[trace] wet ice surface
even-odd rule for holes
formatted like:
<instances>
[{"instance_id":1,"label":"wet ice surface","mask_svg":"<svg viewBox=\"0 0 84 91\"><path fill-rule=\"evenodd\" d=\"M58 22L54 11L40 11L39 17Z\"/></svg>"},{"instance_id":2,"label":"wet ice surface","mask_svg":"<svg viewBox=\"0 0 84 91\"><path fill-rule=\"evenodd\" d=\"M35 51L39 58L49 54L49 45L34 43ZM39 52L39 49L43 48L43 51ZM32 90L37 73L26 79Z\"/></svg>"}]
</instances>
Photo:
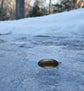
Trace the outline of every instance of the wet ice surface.
<instances>
[{"instance_id":1,"label":"wet ice surface","mask_svg":"<svg viewBox=\"0 0 84 91\"><path fill-rule=\"evenodd\" d=\"M66 36L45 36L37 35L39 36L30 37L26 35L4 35L0 36L0 91L84 91L84 37L82 36L70 36L72 37ZM44 58L52 58L57 60L60 62L62 62L58 67L54 68L42 68L38 66L38 61Z\"/></svg>"}]
</instances>

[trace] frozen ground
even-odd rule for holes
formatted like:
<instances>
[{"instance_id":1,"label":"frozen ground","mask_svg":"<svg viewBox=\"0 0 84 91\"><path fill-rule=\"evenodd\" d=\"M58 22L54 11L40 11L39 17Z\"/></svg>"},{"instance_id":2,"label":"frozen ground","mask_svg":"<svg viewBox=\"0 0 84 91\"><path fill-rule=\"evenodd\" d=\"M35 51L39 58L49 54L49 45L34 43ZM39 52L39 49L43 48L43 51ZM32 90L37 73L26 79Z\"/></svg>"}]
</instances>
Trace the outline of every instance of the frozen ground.
<instances>
[{"instance_id":1,"label":"frozen ground","mask_svg":"<svg viewBox=\"0 0 84 91\"><path fill-rule=\"evenodd\" d=\"M27 19L16 21L10 21L0 22L0 71L0 91L84 91L84 22L84 13L84 9L80 9L78 10L74 10L69 12L61 13L56 15L52 15L38 18ZM42 68L38 66L38 61L44 58L53 58L61 62L58 67L54 68ZM58 23L57 20L59 19L54 17L59 16L61 20L60 19ZM39 26L39 22L36 22L36 20L40 20L40 24ZM29 20L32 24L31 24L27 21ZM68 19L72 21L70 21L66 20ZM29 25L26 24L29 23ZM48 18L51 17L53 18ZM45 20L47 19L48 21Z\"/></svg>"},{"instance_id":2,"label":"frozen ground","mask_svg":"<svg viewBox=\"0 0 84 91\"><path fill-rule=\"evenodd\" d=\"M26 35L23 36L19 35L2 35L4 36L0 36L0 42L1 40L0 47L0 91L84 91L84 37L79 37L81 36L75 37L62 36L56 37L57 36L52 37L46 36L39 36L29 37ZM56 68L51 68L49 69L41 68L37 65L39 60L45 58L52 58L56 59L60 62L63 62Z\"/></svg>"}]
</instances>

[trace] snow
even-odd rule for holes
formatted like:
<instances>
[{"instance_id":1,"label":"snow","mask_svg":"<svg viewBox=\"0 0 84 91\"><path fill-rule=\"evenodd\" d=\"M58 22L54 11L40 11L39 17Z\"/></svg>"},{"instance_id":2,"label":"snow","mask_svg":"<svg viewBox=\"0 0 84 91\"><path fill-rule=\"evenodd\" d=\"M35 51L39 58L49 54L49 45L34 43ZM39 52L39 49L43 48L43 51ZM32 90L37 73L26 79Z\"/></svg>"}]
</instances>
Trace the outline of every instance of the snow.
<instances>
[{"instance_id":1,"label":"snow","mask_svg":"<svg viewBox=\"0 0 84 91\"><path fill-rule=\"evenodd\" d=\"M0 22L0 91L84 91L84 29L84 9L77 9L79 10L74 10L67 12L67 11L62 13L56 14L52 14L47 16L32 18L27 18L19 20L7 21ZM59 62L62 62L57 66L59 67L51 68L42 68L38 66L38 61L42 59L46 59L48 58L55 59Z\"/></svg>"},{"instance_id":2,"label":"snow","mask_svg":"<svg viewBox=\"0 0 84 91\"><path fill-rule=\"evenodd\" d=\"M46 16L39 17L33 18L27 18L19 20L9 21L0 22L0 33L3 34L9 33L14 34L26 34L30 36L43 35L55 36L59 35L62 36L60 35L65 35L66 37L66 35L70 36L75 35L73 36L80 35L84 35L84 31L83 33L84 29L84 9L76 9L78 10L74 10L67 12L68 11L61 13L57 14L53 14Z\"/></svg>"}]
</instances>

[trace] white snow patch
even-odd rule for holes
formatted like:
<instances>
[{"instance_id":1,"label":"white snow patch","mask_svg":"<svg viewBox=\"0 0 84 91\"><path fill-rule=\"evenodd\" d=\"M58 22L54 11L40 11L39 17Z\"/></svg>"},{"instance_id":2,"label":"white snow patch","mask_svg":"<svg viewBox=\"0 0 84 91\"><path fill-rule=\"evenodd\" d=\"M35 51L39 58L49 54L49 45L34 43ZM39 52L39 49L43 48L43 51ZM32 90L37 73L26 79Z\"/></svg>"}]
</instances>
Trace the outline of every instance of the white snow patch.
<instances>
[{"instance_id":1,"label":"white snow patch","mask_svg":"<svg viewBox=\"0 0 84 91\"><path fill-rule=\"evenodd\" d=\"M0 34L4 34L12 32L10 33L15 34L26 34L30 36L43 35L55 36L64 35L84 35L84 9L82 8L80 9L74 10L67 12L68 11L57 14L53 14L46 16L30 18L20 19L21 20L5 21L1 22L0 20Z\"/></svg>"}]
</instances>

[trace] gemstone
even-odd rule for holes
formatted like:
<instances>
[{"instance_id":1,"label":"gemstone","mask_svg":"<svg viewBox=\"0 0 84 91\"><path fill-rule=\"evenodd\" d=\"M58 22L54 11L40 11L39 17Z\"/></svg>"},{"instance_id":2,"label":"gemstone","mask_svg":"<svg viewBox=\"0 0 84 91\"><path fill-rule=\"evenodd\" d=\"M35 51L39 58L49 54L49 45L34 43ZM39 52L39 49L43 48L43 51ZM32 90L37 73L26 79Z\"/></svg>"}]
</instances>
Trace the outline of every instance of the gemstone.
<instances>
[{"instance_id":1,"label":"gemstone","mask_svg":"<svg viewBox=\"0 0 84 91\"><path fill-rule=\"evenodd\" d=\"M40 67L50 68L58 66L59 63L55 60L53 59L43 59L39 61L38 64Z\"/></svg>"}]
</instances>

